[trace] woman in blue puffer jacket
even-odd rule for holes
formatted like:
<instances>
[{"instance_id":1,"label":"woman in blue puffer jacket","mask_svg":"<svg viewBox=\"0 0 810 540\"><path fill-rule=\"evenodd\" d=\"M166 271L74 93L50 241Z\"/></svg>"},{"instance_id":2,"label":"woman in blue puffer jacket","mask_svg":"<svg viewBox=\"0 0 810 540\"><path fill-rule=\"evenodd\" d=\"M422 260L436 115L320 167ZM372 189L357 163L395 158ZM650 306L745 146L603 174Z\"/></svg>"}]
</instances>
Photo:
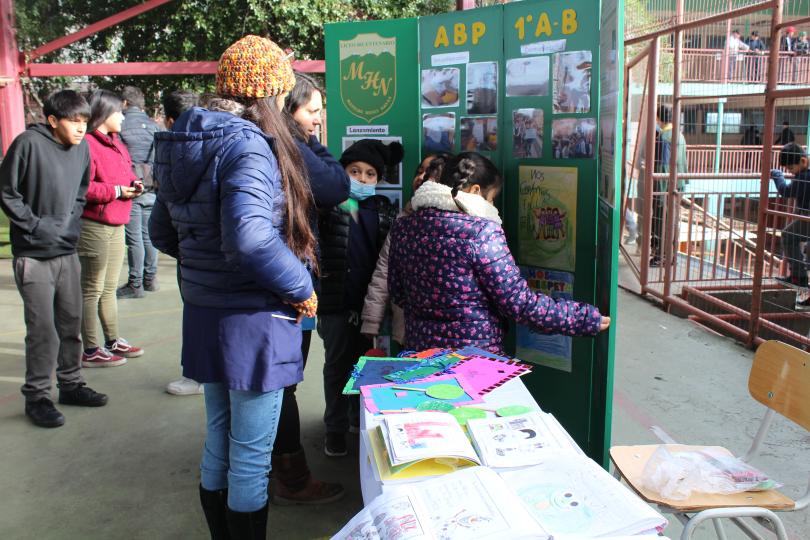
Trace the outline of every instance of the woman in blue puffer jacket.
<instances>
[{"instance_id":1,"label":"woman in blue puffer jacket","mask_svg":"<svg viewBox=\"0 0 810 540\"><path fill-rule=\"evenodd\" d=\"M597 307L584 303L555 299L531 290L519 270L508 247L498 212L492 203L501 190L503 178L490 160L475 152L464 152L449 161L443 170L440 182L427 181L417 190L411 201L414 213L397 220L391 233L388 285L393 301L405 310L405 347L420 350L435 347L459 348L472 345L502 355L508 323L512 320L543 333L588 336L608 328L611 319L601 315Z\"/></svg>"},{"instance_id":2,"label":"woman in blue puffer jacket","mask_svg":"<svg viewBox=\"0 0 810 540\"><path fill-rule=\"evenodd\" d=\"M201 466L200 498L212 538L264 538L267 520L267 487L271 452L277 428L284 387L302 381L301 328L296 319L314 314L317 302L307 264L315 264L315 239L307 219L312 197L305 176L296 166L301 157L280 112L284 97L295 84L290 61L277 45L265 38L246 36L227 49L220 59L217 72L218 110L227 112L193 108L180 115L171 131L156 135L155 176L161 188L150 220L150 234L155 247L179 260L183 301L183 375L204 384L207 431Z\"/></svg>"}]
</instances>

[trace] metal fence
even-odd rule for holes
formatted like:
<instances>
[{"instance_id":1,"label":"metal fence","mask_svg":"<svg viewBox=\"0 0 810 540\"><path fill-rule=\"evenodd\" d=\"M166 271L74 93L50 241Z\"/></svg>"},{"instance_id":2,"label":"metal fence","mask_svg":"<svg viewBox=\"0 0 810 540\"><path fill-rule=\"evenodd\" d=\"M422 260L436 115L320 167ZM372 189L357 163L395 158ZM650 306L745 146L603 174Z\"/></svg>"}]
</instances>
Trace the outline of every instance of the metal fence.
<instances>
[{"instance_id":1,"label":"metal fence","mask_svg":"<svg viewBox=\"0 0 810 540\"><path fill-rule=\"evenodd\" d=\"M620 249L641 293L661 299L666 309L678 309L697 322L736 337L751 346L772 338L810 347L810 291L807 287L807 255L810 251L810 185L803 190L804 173L794 167L781 167L787 181L780 192L769 171L779 168L782 145L791 141L806 147L810 123L810 57L797 50L798 32L810 30L810 4L791 1L647 0L637 14L628 9L627 58L625 78L625 168L622 185L623 217L627 234ZM755 27L766 38L769 50L755 54L740 51L733 29ZM659 137L671 127L671 150L667 164L658 159ZM714 43L718 48L686 47L685 35L690 43Z\"/></svg>"}]
</instances>

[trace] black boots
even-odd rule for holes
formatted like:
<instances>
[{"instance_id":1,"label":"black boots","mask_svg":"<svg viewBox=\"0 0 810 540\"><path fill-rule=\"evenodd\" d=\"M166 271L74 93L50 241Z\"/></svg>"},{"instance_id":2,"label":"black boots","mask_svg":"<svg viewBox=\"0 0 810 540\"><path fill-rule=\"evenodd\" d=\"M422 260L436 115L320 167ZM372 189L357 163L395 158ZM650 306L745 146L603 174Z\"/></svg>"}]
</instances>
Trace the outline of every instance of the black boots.
<instances>
[{"instance_id":1,"label":"black boots","mask_svg":"<svg viewBox=\"0 0 810 540\"><path fill-rule=\"evenodd\" d=\"M268 515L268 505L254 512L235 512L227 507L228 490L207 491L200 486L199 491L201 503L212 540L265 540Z\"/></svg>"},{"instance_id":2,"label":"black boots","mask_svg":"<svg viewBox=\"0 0 810 540\"><path fill-rule=\"evenodd\" d=\"M237 512L227 508L227 518L228 528L231 540L265 540L266 536L268 513L268 506L267 504L262 508L253 512Z\"/></svg>"},{"instance_id":3,"label":"black boots","mask_svg":"<svg viewBox=\"0 0 810 540\"><path fill-rule=\"evenodd\" d=\"M228 530L227 517L227 505L228 489L213 491L205 490L200 484L199 491L201 504L211 536L211 540L232 540Z\"/></svg>"}]
</instances>

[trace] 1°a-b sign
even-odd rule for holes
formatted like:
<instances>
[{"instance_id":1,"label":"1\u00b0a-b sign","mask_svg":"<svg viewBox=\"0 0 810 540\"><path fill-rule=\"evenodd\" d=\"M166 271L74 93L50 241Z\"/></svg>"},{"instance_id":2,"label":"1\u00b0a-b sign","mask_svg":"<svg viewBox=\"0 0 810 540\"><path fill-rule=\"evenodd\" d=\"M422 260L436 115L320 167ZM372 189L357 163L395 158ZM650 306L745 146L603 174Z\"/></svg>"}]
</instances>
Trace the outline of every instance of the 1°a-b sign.
<instances>
[{"instance_id":1,"label":"1\u00b0a-b sign","mask_svg":"<svg viewBox=\"0 0 810 540\"><path fill-rule=\"evenodd\" d=\"M341 99L347 111L368 123L383 115L391 109L396 99L396 37L385 38L375 33L360 34L349 40L339 40L340 76L340 91Z\"/></svg>"}]
</instances>

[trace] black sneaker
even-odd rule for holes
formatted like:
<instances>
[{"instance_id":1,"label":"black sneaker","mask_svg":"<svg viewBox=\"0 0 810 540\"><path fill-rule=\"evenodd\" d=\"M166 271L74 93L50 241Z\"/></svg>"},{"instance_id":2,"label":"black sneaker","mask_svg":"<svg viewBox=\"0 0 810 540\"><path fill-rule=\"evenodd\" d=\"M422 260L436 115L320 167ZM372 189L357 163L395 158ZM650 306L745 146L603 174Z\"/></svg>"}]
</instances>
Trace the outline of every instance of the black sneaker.
<instances>
[{"instance_id":1,"label":"black sneaker","mask_svg":"<svg viewBox=\"0 0 810 540\"><path fill-rule=\"evenodd\" d=\"M325 438L324 451L325 455L331 457L340 457L348 455L345 433L327 433Z\"/></svg>"},{"instance_id":2,"label":"black sneaker","mask_svg":"<svg viewBox=\"0 0 810 540\"><path fill-rule=\"evenodd\" d=\"M810 296L808 296L805 300L799 301L796 302L796 307L799 309L810 309Z\"/></svg>"},{"instance_id":3,"label":"black sneaker","mask_svg":"<svg viewBox=\"0 0 810 540\"><path fill-rule=\"evenodd\" d=\"M81 385L72 390L60 390L58 403L62 404L89 407L100 407L106 405L108 401L107 395L99 393L84 385Z\"/></svg>"},{"instance_id":4,"label":"black sneaker","mask_svg":"<svg viewBox=\"0 0 810 540\"><path fill-rule=\"evenodd\" d=\"M654 268L656 268L661 267L662 263L662 258L658 256L654 256L650 258L649 263L649 267Z\"/></svg>"},{"instance_id":5,"label":"black sneaker","mask_svg":"<svg viewBox=\"0 0 810 540\"><path fill-rule=\"evenodd\" d=\"M117 289L116 294L117 298L121 299L136 298L142 298L146 296L145 292L144 287L140 286L135 286L130 283L128 283L123 286Z\"/></svg>"},{"instance_id":6,"label":"black sneaker","mask_svg":"<svg viewBox=\"0 0 810 540\"><path fill-rule=\"evenodd\" d=\"M143 279L143 290L150 292L154 292L159 291L159 285L156 278L150 279Z\"/></svg>"},{"instance_id":7,"label":"black sneaker","mask_svg":"<svg viewBox=\"0 0 810 540\"><path fill-rule=\"evenodd\" d=\"M25 413L32 423L40 427L53 428L62 426L65 422L65 418L60 411L56 409L52 401L47 398L40 398L39 400L33 401L26 401L25 409Z\"/></svg>"}]
</instances>

